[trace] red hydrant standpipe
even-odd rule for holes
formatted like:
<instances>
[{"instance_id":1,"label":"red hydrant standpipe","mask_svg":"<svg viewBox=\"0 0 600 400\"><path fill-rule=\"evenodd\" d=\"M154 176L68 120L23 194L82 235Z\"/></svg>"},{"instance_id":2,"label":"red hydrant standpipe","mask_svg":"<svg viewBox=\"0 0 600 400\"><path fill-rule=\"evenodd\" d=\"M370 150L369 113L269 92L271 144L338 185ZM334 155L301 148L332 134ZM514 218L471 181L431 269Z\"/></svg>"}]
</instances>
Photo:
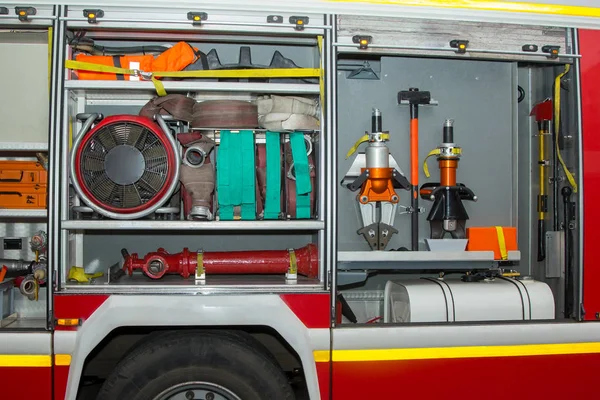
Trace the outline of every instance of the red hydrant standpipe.
<instances>
[{"instance_id":1,"label":"red hydrant standpipe","mask_svg":"<svg viewBox=\"0 0 600 400\"><path fill-rule=\"evenodd\" d=\"M318 275L318 252L315 244L309 244L301 249L281 250L249 251L217 252L203 252L199 258L199 252L191 252L185 247L181 253L170 254L161 247L155 252L148 253L143 259L139 258L137 253L129 255L126 250L122 250L125 261L123 269L131 275L135 269L142 269L147 276L153 279L158 279L167 274L179 274L185 278L195 274L198 266L198 259L200 258L206 274L285 274L290 270L291 258L295 258L298 274L315 279Z\"/></svg>"}]
</instances>

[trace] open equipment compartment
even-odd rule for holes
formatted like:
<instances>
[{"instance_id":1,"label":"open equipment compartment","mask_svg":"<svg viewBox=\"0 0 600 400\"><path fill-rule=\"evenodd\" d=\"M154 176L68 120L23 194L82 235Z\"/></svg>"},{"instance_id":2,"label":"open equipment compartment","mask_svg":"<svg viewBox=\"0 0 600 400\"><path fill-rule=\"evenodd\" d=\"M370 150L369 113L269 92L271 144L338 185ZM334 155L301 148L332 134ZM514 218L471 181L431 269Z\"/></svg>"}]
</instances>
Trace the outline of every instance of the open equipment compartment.
<instances>
[{"instance_id":1,"label":"open equipment compartment","mask_svg":"<svg viewBox=\"0 0 600 400\"><path fill-rule=\"evenodd\" d=\"M575 181L579 167L579 143L578 58L574 30L518 25L341 16L337 17L337 142L338 201L337 206L337 287L344 316L341 327L350 324L471 322L581 319L579 278L581 274L577 210L580 205ZM356 152L355 140L366 134ZM382 171L390 170L388 181Z\"/></svg>"},{"instance_id":2,"label":"open equipment compartment","mask_svg":"<svg viewBox=\"0 0 600 400\"><path fill-rule=\"evenodd\" d=\"M182 10L174 9L171 14L150 8L135 23L116 22L128 9L104 7L100 25L81 17L83 9L70 7L65 18L65 71L60 162L63 167L60 178L62 248L59 275L61 288L70 292L192 291L233 287L252 290L324 290L322 245L324 225L324 190L327 112L320 105L324 92L323 42L328 40L323 15L307 15L300 30L292 15L282 15L284 23L269 22L267 13L233 13L207 10L210 17L200 26ZM190 109L161 107L163 88L167 95ZM123 67L128 70L95 71L88 63ZM172 60L181 60L190 48L192 61L175 67ZM176 72L191 73L195 76L177 76ZM234 203L241 192L244 201Z\"/></svg>"},{"instance_id":3,"label":"open equipment compartment","mask_svg":"<svg viewBox=\"0 0 600 400\"><path fill-rule=\"evenodd\" d=\"M0 73L3 77L3 89L7 102L0 110L1 125L0 130L0 332L15 330L44 331L49 327L49 312L51 293L47 288L52 286L47 253L48 243L47 227L48 162L48 145L49 135L51 46L52 40L53 6L37 6L35 19L29 19L27 26L19 21L16 5L9 5L11 13L0 18Z\"/></svg>"}]
</instances>

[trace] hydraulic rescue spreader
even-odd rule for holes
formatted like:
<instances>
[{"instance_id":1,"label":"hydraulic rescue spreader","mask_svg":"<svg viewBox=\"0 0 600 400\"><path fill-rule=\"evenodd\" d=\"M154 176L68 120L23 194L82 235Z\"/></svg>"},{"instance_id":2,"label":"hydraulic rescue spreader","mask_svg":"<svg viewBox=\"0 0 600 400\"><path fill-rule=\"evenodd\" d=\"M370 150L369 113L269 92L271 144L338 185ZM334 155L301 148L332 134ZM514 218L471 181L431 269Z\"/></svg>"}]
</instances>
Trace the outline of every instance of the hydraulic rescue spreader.
<instances>
[{"instance_id":1,"label":"hydraulic rescue spreader","mask_svg":"<svg viewBox=\"0 0 600 400\"><path fill-rule=\"evenodd\" d=\"M353 154L361 143L368 142L364 153L358 154L344 179L341 183L353 192L361 189L357 197L360 209L363 227L357 233L363 235L372 250L384 250L393 234L398 232L393 226L399 199L395 189L410 190L410 184L405 176L401 173L386 144L389 139L389 132L382 131L382 116L380 110L374 109L372 115L372 132L361 137L347 154L347 158Z\"/></svg>"}]
</instances>

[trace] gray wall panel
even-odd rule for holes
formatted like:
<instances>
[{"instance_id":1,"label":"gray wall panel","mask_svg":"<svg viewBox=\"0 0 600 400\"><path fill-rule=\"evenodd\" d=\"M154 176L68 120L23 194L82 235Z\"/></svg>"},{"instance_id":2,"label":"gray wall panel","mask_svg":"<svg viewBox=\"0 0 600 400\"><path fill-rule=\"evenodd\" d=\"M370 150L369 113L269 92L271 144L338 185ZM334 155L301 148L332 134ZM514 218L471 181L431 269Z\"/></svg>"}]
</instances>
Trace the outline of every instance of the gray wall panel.
<instances>
[{"instance_id":1,"label":"gray wall panel","mask_svg":"<svg viewBox=\"0 0 600 400\"><path fill-rule=\"evenodd\" d=\"M515 91L511 63L474 61L383 57L381 63L381 80L348 80L345 72L339 73L339 107L338 155L341 161L338 166L338 182L350 167L353 157L345 160L346 152L365 130L370 130L371 111L374 106L382 111L384 129L391 132L390 149L404 173L410 177L409 142L409 107L397 105L397 92L413 87L431 91L433 99L440 101L438 106L420 108L420 167L426 154L440 143L443 123L446 118L455 119L455 140L463 149L463 157L459 164L458 181L470 187L480 199L475 203L467 202L466 206L470 216L469 226L513 225L516 204L513 199L513 168L512 153L514 136L512 99ZM361 224L355 194L342 188L339 193L339 250L369 250L366 241L355 233ZM388 245L388 249L410 245L410 217L406 214L399 214L394 225L399 231ZM427 211L420 218L420 239L429 236L429 227L426 218L432 203L420 201ZM430 181L438 181L439 175L435 159L429 159L429 168L432 175L428 180L420 168L420 184ZM400 204L409 205L411 200L407 192L400 192Z\"/></svg>"}]
</instances>

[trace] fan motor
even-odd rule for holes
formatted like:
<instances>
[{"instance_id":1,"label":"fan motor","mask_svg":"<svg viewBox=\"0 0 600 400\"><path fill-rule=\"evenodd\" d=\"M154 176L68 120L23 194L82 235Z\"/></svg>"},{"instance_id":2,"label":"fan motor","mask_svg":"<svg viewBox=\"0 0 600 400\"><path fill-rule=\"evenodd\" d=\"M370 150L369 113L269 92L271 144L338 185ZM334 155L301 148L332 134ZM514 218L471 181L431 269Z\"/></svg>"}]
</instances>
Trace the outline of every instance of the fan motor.
<instances>
[{"instance_id":1,"label":"fan motor","mask_svg":"<svg viewBox=\"0 0 600 400\"><path fill-rule=\"evenodd\" d=\"M77 193L88 206L100 214L113 219L134 219L146 216L154 212L172 196L179 179L179 156L178 146L174 138L150 118L130 115L118 115L105 118L87 132L80 134L73 146L71 161L73 185Z\"/></svg>"}]
</instances>

